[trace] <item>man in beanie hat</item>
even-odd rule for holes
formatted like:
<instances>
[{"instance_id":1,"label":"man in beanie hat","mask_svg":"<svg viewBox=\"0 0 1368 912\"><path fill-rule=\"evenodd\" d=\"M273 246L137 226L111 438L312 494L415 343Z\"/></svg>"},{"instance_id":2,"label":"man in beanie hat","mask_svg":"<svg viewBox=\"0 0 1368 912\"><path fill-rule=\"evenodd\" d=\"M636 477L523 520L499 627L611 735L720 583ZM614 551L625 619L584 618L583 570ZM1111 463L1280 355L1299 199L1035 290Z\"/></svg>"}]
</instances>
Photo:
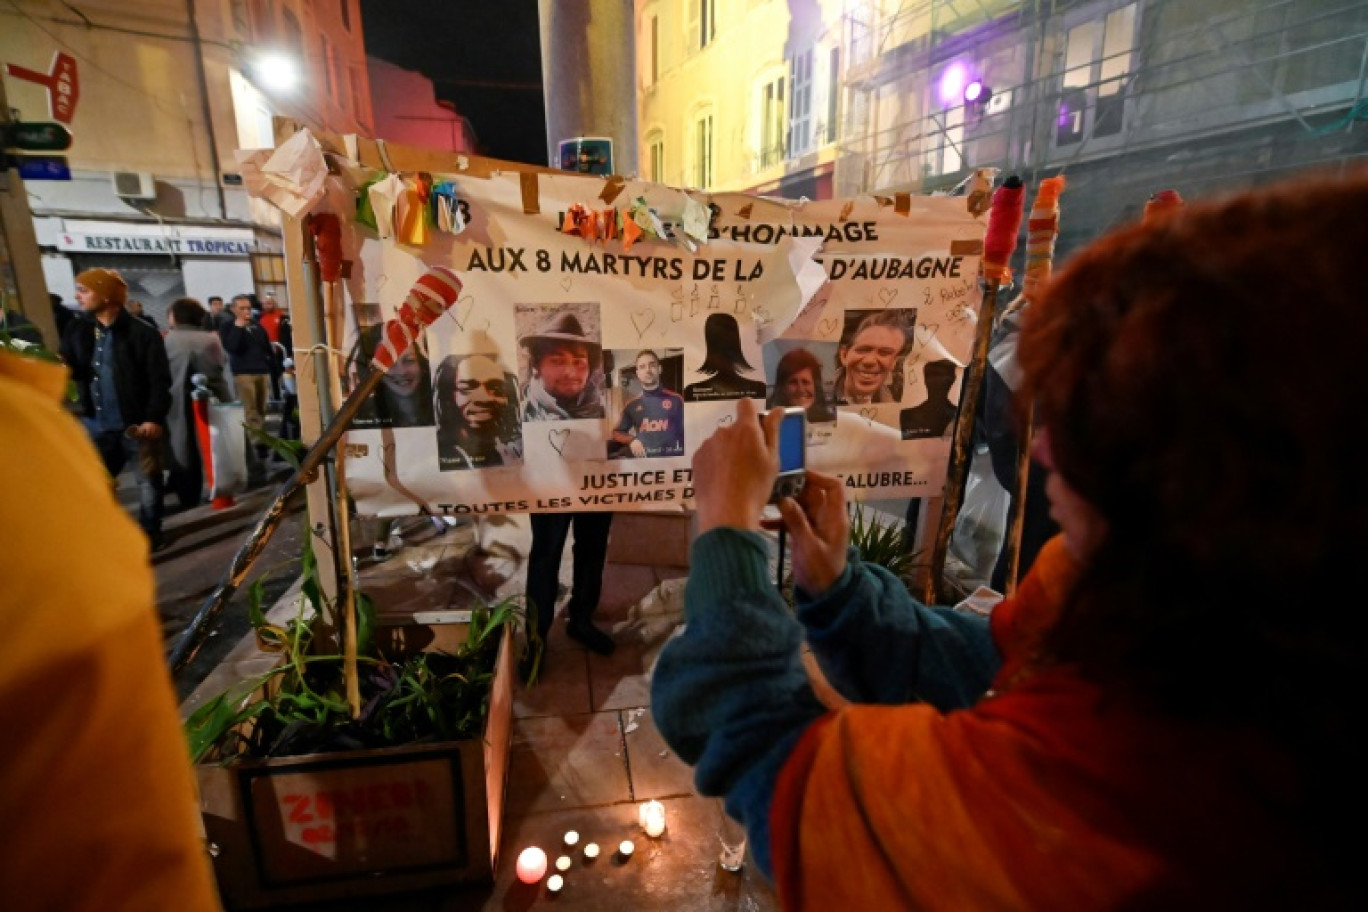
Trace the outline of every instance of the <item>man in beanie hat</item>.
<instances>
[{"instance_id":1,"label":"man in beanie hat","mask_svg":"<svg viewBox=\"0 0 1368 912\"><path fill-rule=\"evenodd\" d=\"M572 594L567 606L569 636L596 653L608 655L616 648L611 638L591 622L599 602L612 514L608 512L531 513L532 542L528 562L527 599L534 608L537 634L544 645L555 613L561 559L568 532L574 527ZM585 333L578 318L569 311L557 311L536 330L518 341L528 350L532 374L523 391L523 420L601 419L606 416L598 385L602 375L602 347ZM519 670L525 680L529 677L536 652L530 647ZM529 613L528 634L531 641L532 617Z\"/></svg>"},{"instance_id":2,"label":"man in beanie hat","mask_svg":"<svg viewBox=\"0 0 1368 912\"><path fill-rule=\"evenodd\" d=\"M139 522L156 551L163 545L161 530L163 508L162 439L171 402L169 365L161 333L126 311L127 285L117 271L96 267L76 275L76 298L84 315L69 328L61 343L61 355L70 369L80 395L80 409L87 430L111 476L117 476L126 465L131 465L139 488Z\"/></svg>"}]
</instances>

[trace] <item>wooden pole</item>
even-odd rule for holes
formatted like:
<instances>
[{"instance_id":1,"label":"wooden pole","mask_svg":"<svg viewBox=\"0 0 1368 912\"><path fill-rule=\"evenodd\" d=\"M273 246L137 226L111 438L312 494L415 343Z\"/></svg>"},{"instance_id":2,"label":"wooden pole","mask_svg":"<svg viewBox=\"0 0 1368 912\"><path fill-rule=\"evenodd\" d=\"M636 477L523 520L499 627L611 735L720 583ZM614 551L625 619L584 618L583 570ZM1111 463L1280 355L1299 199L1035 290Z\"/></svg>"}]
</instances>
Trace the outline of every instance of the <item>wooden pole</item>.
<instances>
[{"instance_id":1,"label":"wooden pole","mask_svg":"<svg viewBox=\"0 0 1368 912\"><path fill-rule=\"evenodd\" d=\"M1023 186L1019 177L1010 175L994 193L984 245L983 269L985 288L979 312L972 358L966 372L951 453L951 464L946 483L941 516L931 557L929 572L921 592L923 603L932 604L939 600L942 578L951 535L962 501L970 463L970 451L978 403L986 370L998 292L1003 279L1011 274L1007 266L1015 246L1021 218Z\"/></svg>"}]
</instances>

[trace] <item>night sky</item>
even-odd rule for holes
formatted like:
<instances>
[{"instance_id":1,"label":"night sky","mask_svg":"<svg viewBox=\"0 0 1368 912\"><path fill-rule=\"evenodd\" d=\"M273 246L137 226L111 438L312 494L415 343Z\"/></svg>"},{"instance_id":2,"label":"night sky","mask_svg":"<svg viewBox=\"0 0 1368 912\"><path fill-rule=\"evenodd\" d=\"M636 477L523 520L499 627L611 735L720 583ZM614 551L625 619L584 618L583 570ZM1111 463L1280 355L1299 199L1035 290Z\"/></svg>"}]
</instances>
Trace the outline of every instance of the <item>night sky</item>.
<instances>
[{"instance_id":1,"label":"night sky","mask_svg":"<svg viewBox=\"0 0 1368 912\"><path fill-rule=\"evenodd\" d=\"M545 115L541 79L537 0L360 0L367 53L409 70L416 70L433 80L437 98L452 101L459 113L468 119L477 137L479 155L538 165L547 164Z\"/></svg>"}]
</instances>

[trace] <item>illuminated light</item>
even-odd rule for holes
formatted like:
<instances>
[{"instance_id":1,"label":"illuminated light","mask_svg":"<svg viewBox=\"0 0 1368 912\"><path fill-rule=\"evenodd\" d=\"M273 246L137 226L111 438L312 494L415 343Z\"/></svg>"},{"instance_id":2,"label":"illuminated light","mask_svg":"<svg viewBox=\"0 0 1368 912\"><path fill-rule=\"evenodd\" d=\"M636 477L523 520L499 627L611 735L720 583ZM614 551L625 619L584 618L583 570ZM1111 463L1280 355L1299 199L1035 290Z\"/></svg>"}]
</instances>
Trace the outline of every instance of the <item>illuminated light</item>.
<instances>
[{"instance_id":1,"label":"illuminated light","mask_svg":"<svg viewBox=\"0 0 1368 912\"><path fill-rule=\"evenodd\" d=\"M629 857L633 854L635 846L631 840L625 840L620 843L618 849L620 854L624 859Z\"/></svg>"},{"instance_id":2,"label":"illuminated light","mask_svg":"<svg viewBox=\"0 0 1368 912\"><path fill-rule=\"evenodd\" d=\"M299 83L299 70L294 61L286 55L278 53L267 53L258 58L255 68L256 73L266 87L278 90L288 90L293 88Z\"/></svg>"},{"instance_id":3,"label":"illuminated light","mask_svg":"<svg viewBox=\"0 0 1368 912\"><path fill-rule=\"evenodd\" d=\"M547 869L547 857L544 851L537 847L528 847L521 852L516 863L516 874L519 880L526 884L538 883L545 874Z\"/></svg>"},{"instance_id":4,"label":"illuminated light","mask_svg":"<svg viewBox=\"0 0 1368 912\"><path fill-rule=\"evenodd\" d=\"M651 838L657 838L661 836L666 828L665 810L663 804L653 800L639 806L639 824Z\"/></svg>"},{"instance_id":5,"label":"illuminated light","mask_svg":"<svg viewBox=\"0 0 1368 912\"><path fill-rule=\"evenodd\" d=\"M583 851L585 858L591 860L596 859L600 853L600 849L597 843L590 842L585 845Z\"/></svg>"},{"instance_id":6,"label":"illuminated light","mask_svg":"<svg viewBox=\"0 0 1368 912\"><path fill-rule=\"evenodd\" d=\"M965 66L959 62L953 62L941 74L938 89L940 101L946 105L954 105L961 102L965 88L968 76Z\"/></svg>"},{"instance_id":7,"label":"illuminated light","mask_svg":"<svg viewBox=\"0 0 1368 912\"><path fill-rule=\"evenodd\" d=\"M569 856L563 855L556 860L556 869L563 872L569 869L572 864L572 860Z\"/></svg>"},{"instance_id":8,"label":"illuminated light","mask_svg":"<svg viewBox=\"0 0 1368 912\"><path fill-rule=\"evenodd\" d=\"M984 105L988 102L992 95L992 90L986 86L982 79L975 79L968 84L964 91L964 99L966 103Z\"/></svg>"},{"instance_id":9,"label":"illuminated light","mask_svg":"<svg viewBox=\"0 0 1368 912\"><path fill-rule=\"evenodd\" d=\"M558 875L552 875L547 881L547 891L550 893L558 893L562 888L564 884L563 876Z\"/></svg>"}]
</instances>

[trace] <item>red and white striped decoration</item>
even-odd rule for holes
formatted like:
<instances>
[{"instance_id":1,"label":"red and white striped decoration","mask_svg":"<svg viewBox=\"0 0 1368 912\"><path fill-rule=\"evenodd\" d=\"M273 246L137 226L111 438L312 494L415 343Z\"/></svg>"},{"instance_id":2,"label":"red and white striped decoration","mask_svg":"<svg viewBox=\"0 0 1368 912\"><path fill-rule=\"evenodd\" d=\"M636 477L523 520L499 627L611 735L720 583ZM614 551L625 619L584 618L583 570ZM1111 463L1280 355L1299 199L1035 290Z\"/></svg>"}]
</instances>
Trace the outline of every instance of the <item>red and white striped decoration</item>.
<instances>
[{"instance_id":1,"label":"red and white striped decoration","mask_svg":"<svg viewBox=\"0 0 1368 912\"><path fill-rule=\"evenodd\" d=\"M387 322L381 342L372 361L372 367L386 372L413 346L426 327L434 322L455 304L464 286L454 270L440 266L435 266L416 281L400 307L396 318Z\"/></svg>"}]
</instances>

